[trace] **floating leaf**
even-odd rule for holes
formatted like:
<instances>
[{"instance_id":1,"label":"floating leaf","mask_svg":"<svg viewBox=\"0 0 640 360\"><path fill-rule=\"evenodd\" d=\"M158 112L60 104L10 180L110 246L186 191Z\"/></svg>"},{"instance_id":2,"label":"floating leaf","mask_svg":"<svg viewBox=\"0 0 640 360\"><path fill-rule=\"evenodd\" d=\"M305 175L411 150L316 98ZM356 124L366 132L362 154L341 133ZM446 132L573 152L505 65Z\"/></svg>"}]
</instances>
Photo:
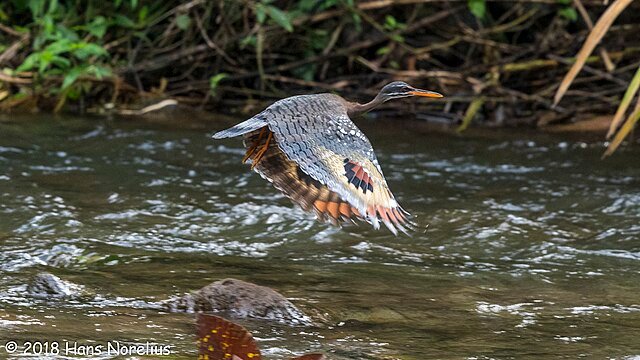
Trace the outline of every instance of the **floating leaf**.
<instances>
[{"instance_id":1,"label":"floating leaf","mask_svg":"<svg viewBox=\"0 0 640 360\"><path fill-rule=\"evenodd\" d=\"M248 330L241 326L225 319L214 315L200 313L196 316L198 359L204 359L217 360L221 359L238 360L259 360L263 359L257 344L255 340ZM323 354L313 353L292 358L289 360L327 360Z\"/></svg>"},{"instance_id":2,"label":"floating leaf","mask_svg":"<svg viewBox=\"0 0 640 360\"><path fill-rule=\"evenodd\" d=\"M242 360L247 359L260 360L262 357L255 341L251 334L243 327L217 316L199 313L197 316L197 341L199 354L202 358L215 359L230 359L234 356Z\"/></svg>"}]
</instances>

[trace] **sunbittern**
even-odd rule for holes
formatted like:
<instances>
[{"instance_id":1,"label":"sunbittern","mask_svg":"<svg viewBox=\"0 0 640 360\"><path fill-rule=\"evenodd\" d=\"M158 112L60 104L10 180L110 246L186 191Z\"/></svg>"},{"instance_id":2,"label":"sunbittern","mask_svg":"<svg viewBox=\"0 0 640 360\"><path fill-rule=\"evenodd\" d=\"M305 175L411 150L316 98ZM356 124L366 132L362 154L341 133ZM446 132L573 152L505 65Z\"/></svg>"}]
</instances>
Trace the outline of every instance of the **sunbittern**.
<instances>
[{"instance_id":1,"label":"sunbittern","mask_svg":"<svg viewBox=\"0 0 640 360\"><path fill-rule=\"evenodd\" d=\"M219 139L243 135L247 151L243 161L251 160L251 168L306 211L314 210L321 220L328 219L334 224L356 218L370 223L378 230L380 220L396 235L398 229L406 233L411 224L407 217L408 213L400 207L389 189L373 149L367 137L356 127L351 118L365 113L388 100L413 96L440 98L442 94L415 88L403 82L396 81L385 85L373 100L365 104L350 102L337 95L326 93L322 94L293 96L276 102L257 115L228 129L216 133L213 137Z\"/></svg>"}]
</instances>

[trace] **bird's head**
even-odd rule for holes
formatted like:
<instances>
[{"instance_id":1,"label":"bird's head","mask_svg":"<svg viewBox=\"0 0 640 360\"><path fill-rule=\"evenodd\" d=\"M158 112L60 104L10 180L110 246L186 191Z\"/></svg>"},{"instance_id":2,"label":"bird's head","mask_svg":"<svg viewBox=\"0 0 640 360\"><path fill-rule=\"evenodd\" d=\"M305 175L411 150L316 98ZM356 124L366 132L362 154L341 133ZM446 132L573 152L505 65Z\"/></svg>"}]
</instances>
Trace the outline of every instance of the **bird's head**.
<instances>
[{"instance_id":1,"label":"bird's head","mask_svg":"<svg viewBox=\"0 0 640 360\"><path fill-rule=\"evenodd\" d=\"M441 98L444 96L441 94L436 92L425 90L415 88L402 81L394 81L384 86L379 93L377 97L384 102L394 99L415 96L435 98Z\"/></svg>"}]
</instances>

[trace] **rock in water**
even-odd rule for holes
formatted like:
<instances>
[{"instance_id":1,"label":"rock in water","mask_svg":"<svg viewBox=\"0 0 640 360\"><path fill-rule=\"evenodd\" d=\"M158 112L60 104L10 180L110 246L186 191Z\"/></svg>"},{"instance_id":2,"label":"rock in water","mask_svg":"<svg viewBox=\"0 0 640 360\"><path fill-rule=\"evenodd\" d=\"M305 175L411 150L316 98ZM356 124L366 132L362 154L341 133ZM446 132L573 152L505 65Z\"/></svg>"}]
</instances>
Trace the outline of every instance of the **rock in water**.
<instances>
[{"instance_id":1,"label":"rock in water","mask_svg":"<svg viewBox=\"0 0 640 360\"><path fill-rule=\"evenodd\" d=\"M83 286L64 280L50 273L42 272L37 274L31 283L27 287L27 293L33 297L45 299L76 298L86 294Z\"/></svg>"},{"instance_id":2,"label":"rock in water","mask_svg":"<svg viewBox=\"0 0 640 360\"><path fill-rule=\"evenodd\" d=\"M293 325L312 325L311 319L283 296L272 289L235 279L225 279L210 284L196 291L178 298L171 299L165 302L165 306L171 311L200 312L225 312L240 318L253 318L271 320Z\"/></svg>"}]
</instances>

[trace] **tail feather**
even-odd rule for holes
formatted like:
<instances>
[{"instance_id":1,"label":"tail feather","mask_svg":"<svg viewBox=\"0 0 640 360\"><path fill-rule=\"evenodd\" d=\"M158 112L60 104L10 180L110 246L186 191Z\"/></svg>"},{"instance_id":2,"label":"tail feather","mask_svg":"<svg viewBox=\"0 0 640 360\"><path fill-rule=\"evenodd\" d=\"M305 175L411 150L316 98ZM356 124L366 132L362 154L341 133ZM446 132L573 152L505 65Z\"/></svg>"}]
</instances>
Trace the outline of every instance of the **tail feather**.
<instances>
[{"instance_id":1,"label":"tail feather","mask_svg":"<svg viewBox=\"0 0 640 360\"><path fill-rule=\"evenodd\" d=\"M256 116L252 118L245 121L225 130L220 131L213 135L213 139L218 139L229 138L238 136L246 134L259 129L268 125L265 119L261 117Z\"/></svg>"}]
</instances>

